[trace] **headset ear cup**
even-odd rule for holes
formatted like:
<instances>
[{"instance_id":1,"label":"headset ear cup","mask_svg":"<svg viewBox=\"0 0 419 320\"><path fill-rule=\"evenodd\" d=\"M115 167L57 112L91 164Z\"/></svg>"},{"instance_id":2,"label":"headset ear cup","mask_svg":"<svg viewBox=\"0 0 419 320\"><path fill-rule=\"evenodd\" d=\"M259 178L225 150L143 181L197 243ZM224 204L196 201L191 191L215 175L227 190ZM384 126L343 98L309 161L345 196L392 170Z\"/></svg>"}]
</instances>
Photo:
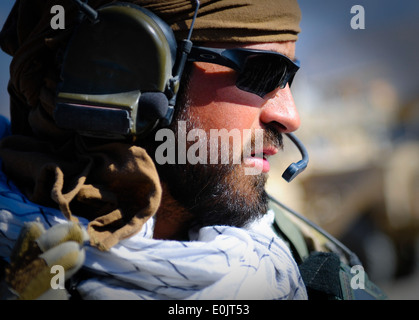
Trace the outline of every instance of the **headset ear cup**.
<instances>
[{"instance_id":1,"label":"headset ear cup","mask_svg":"<svg viewBox=\"0 0 419 320\"><path fill-rule=\"evenodd\" d=\"M152 127L167 115L169 105L168 100L172 98L169 88L172 81L177 48L173 32L165 22L149 11L130 3L117 2L98 8L98 21L83 20L76 28L65 52L61 76L62 80L58 87L55 112L56 118L61 120L59 126L75 130L83 135L120 139L124 137L147 134L146 129ZM100 115L104 113L109 114L109 110L119 110L128 113L127 120L115 130L111 123L107 131L105 120L111 118ZM72 128L73 124L66 124L69 113L74 113L72 118L76 119L79 111L85 107L90 111L83 113L89 118L84 122L89 125ZM102 119L100 126L95 126L95 119ZM136 95L138 100L133 99Z\"/></svg>"}]
</instances>

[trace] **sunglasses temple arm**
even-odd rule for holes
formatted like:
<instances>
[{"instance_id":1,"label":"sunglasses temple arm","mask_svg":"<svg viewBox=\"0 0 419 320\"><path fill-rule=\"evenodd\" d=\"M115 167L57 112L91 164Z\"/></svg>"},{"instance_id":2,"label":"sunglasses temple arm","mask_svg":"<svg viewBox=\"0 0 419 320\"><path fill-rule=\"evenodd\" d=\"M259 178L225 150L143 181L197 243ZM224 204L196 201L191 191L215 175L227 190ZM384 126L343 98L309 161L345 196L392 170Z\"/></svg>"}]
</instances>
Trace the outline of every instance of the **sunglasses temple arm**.
<instances>
[{"instance_id":1,"label":"sunglasses temple arm","mask_svg":"<svg viewBox=\"0 0 419 320\"><path fill-rule=\"evenodd\" d=\"M210 48L205 47L193 46L191 52L188 57L188 62L203 62L215 64L227 67L236 71L240 71L240 68L237 62L230 58L224 55L228 50L224 49Z\"/></svg>"}]
</instances>

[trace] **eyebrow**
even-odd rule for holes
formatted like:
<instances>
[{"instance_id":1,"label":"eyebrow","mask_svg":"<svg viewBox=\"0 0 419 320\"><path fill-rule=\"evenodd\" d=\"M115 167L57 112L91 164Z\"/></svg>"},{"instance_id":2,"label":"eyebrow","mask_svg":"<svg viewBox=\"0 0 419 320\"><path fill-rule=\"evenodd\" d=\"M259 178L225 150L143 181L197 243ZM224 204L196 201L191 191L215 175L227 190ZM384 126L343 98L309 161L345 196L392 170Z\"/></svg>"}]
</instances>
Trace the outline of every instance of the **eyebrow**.
<instances>
[{"instance_id":1,"label":"eyebrow","mask_svg":"<svg viewBox=\"0 0 419 320\"><path fill-rule=\"evenodd\" d=\"M294 57L292 58L287 54L283 52L276 51L270 50L266 50L267 52L271 52L278 53L286 57L295 63L301 61L298 59L297 58L294 54Z\"/></svg>"},{"instance_id":2,"label":"eyebrow","mask_svg":"<svg viewBox=\"0 0 419 320\"><path fill-rule=\"evenodd\" d=\"M278 53L286 57L290 60L295 63L299 63L300 61L296 56L295 54L293 58L292 58L288 55L286 53L272 50L264 50L256 49L258 50L268 52Z\"/></svg>"}]
</instances>

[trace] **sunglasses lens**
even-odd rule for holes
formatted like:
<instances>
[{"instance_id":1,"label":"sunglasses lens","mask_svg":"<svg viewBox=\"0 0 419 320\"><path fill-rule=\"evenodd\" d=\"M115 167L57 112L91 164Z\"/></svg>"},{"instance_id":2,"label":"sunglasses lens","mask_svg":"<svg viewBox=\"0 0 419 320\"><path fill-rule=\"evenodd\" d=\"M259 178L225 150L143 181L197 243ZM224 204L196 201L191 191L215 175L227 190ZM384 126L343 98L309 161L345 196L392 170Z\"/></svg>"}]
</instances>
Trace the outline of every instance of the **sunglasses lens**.
<instances>
[{"instance_id":1,"label":"sunglasses lens","mask_svg":"<svg viewBox=\"0 0 419 320\"><path fill-rule=\"evenodd\" d=\"M240 73L236 82L236 86L240 89L257 95L263 97L268 93L278 88L284 88L289 80L294 76L295 72L289 61L285 60L286 58L276 55L259 54L261 55L255 55L247 58L244 68Z\"/></svg>"}]
</instances>

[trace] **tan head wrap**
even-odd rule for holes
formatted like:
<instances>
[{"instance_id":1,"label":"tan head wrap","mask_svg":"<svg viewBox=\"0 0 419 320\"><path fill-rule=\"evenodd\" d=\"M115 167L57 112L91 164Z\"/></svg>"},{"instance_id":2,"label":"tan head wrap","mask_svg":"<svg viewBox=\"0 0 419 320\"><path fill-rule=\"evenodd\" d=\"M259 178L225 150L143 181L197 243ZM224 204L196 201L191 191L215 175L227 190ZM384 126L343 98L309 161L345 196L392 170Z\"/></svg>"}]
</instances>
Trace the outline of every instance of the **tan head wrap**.
<instances>
[{"instance_id":1,"label":"tan head wrap","mask_svg":"<svg viewBox=\"0 0 419 320\"><path fill-rule=\"evenodd\" d=\"M10 109L13 135L3 140L0 146L0 156L3 162L3 169L31 200L42 205L58 207L69 220L76 220L75 215L85 217L91 221L88 228L92 244L106 251L117 243L139 231L145 222L157 212L162 194L159 178L152 160L143 148L126 143L112 141L101 144L90 143L67 131L62 130L55 125L53 115L56 86L59 80L59 69L57 56L63 51L71 33L77 11L73 1L39 0L17 0L15 5L0 35L0 44L3 50L13 56L10 71L9 91L11 99ZM203 0L193 35L194 40L204 41L263 42L296 40L299 29L300 12L296 0ZM194 4L187 0L138 0L133 2L151 10L170 24L179 39L185 37L194 11ZM51 15L50 8L60 2L65 8L66 30L52 30L50 26ZM89 5L96 7L113 1L105 0L90 0Z\"/></svg>"},{"instance_id":2,"label":"tan head wrap","mask_svg":"<svg viewBox=\"0 0 419 320\"><path fill-rule=\"evenodd\" d=\"M193 40L198 41L221 42L271 42L297 40L297 36L300 31L299 24L302 15L296 0L202 0L192 36ZM186 0L170 0L166 1L150 0L148 1L139 1L145 7L153 11L170 24L179 39L186 37L191 23L195 5L195 1Z\"/></svg>"}]
</instances>

